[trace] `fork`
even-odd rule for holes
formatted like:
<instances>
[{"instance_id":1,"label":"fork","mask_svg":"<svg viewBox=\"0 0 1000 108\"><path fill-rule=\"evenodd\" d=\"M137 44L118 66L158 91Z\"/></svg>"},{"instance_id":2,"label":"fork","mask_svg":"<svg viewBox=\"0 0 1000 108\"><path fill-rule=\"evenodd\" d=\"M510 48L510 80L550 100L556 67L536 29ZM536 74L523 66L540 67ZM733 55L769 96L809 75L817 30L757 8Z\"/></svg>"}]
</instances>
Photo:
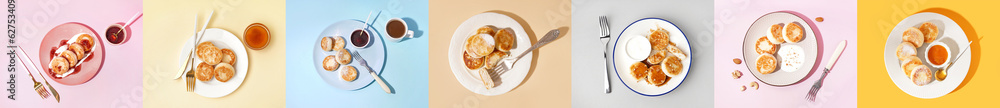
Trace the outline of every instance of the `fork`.
<instances>
[{"instance_id":1,"label":"fork","mask_svg":"<svg viewBox=\"0 0 1000 108\"><path fill-rule=\"evenodd\" d=\"M358 52L354 51L351 51L352 58L353 58L357 61L364 67L368 70L371 75L378 83L385 92L389 94L393 94L393 93L386 83L383 80L367 63Z\"/></svg>"},{"instance_id":2,"label":"fork","mask_svg":"<svg viewBox=\"0 0 1000 108\"><path fill-rule=\"evenodd\" d=\"M819 89L822 87L822 82L823 82L830 71L830 70L839 58L841 54L846 46L846 40L842 41L838 44L837 48L829 60L820 79L814 84L808 93L806 97L807 100L811 101L815 101L815 99Z\"/></svg>"},{"instance_id":3,"label":"fork","mask_svg":"<svg viewBox=\"0 0 1000 108\"><path fill-rule=\"evenodd\" d=\"M194 35L195 41L191 43L193 43L191 51L187 57L186 55L186 60L184 65L181 71L175 77L175 79L179 79L181 76L186 74L186 72L190 72L194 70L194 61L192 56L194 56L195 50L200 41L204 36L203 35L207 26L210 22L214 14L213 10L208 16L208 18L206 18L206 22L202 25L202 28L200 32L198 30L197 25L196 23L195 26L194 31L195 29ZM197 14L195 20L197 24L197 16Z\"/></svg>"},{"instance_id":4,"label":"fork","mask_svg":"<svg viewBox=\"0 0 1000 108\"><path fill-rule=\"evenodd\" d=\"M605 92L606 93L610 93L611 91L610 85L611 81L611 80L608 76L609 72L607 66L607 44L609 43L610 39L610 34L608 22L606 16L600 16L599 20L600 26L600 39L603 43L601 48L603 49L602 52L604 55L604 61L602 66L605 66L604 77L606 79L604 84Z\"/></svg>"},{"instance_id":5,"label":"fork","mask_svg":"<svg viewBox=\"0 0 1000 108\"><path fill-rule=\"evenodd\" d=\"M38 67L36 67L35 63L32 62L31 58L28 57L30 56L27 56L21 47L17 47L18 52L22 52L20 53L22 57L23 58L28 60L22 60L22 63L27 63L25 67L27 68L27 66L31 66L30 70L34 70L35 73L36 71L43 81L45 86L47 86L48 90L47 91L51 93L50 95L54 97L56 99L57 103L61 101L61 98L59 94L55 89L55 88L51 86L47 80L45 80L45 74L44 74L40 71ZM37 92L41 92L41 90L38 90L38 87L36 83L36 90ZM31 75L30 72L32 71L28 71L29 73L29 75ZM32 75L32 79L34 80L34 78Z\"/></svg>"},{"instance_id":6,"label":"fork","mask_svg":"<svg viewBox=\"0 0 1000 108\"><path fill-rule=\"evenodd\" d=\"M531 52L536 49L555 40L561 32L557 29L555 29L550 31L536 43L536 44L529 48L524 52L523 52L518 56L514 58L507 58L502 60L502 62L494 66L494 68L487 70L490 74L492 76L497 76L501 75L509 70L509 69L513 68L513 64L517 62L519 60L529 52Z\"/></svg>"},{"instance_id":7,"label":"fork","mask_svg":"<svg viewBox=\"0 0 1000 108\"><path fill-rule=\"evenodd\" d=\"M45 87L42 82L37 81L32 73L33 72L26 69L27 72L30 77L34 83L33 82L33 86L36 92L44 99L48 98L51 94ZM18 47L16 52L18 52L16 56L22 56L18 58L20 59L18 60L25 61L31 61L29 60L31 59L27 60L24 59L28 59L26 55L23 50L19 47ZM30 64L23 62L22 63L23 67L25 68L29 68L28 65ZM34 67L34 65L32 62L31 66ZM37 71L37 69L33 69L36 71ZM40 74L38 75L42 75L44 74Z\"/></svg>"},{"instance_id":8,"label":"fork","mask_svg":"<svg viewBox=\"0 0 1000 108\"><path fill-rule=\"evenodd\" d=\"M185 77L186 91L189 92L193 92L195 88L195 76L193 70L189 70L188 72L185 72Z\"/></svg>"}]
</instances>

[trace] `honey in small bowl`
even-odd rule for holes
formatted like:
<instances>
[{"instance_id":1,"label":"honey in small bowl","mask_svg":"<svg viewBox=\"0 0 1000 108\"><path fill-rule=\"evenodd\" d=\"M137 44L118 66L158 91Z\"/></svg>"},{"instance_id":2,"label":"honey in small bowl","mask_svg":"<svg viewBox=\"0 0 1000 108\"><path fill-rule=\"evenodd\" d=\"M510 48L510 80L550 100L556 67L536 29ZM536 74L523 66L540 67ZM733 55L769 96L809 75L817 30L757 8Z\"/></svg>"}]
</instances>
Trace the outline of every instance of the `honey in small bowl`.
<instances>
[{"instance_id":1,"label":"honey in small bowl","mask_svg":"<svg viewBox=\"0 0 1000 108\"><path fill-rule=\"evenodd\" d=\"M269 45L270 36L268 28L264 25L260 23L254 23L250 25L245 29L244 38L244 44L250 48L251 49L256 50L260 50L264 48Z\"/></svg>"}]
</instances>

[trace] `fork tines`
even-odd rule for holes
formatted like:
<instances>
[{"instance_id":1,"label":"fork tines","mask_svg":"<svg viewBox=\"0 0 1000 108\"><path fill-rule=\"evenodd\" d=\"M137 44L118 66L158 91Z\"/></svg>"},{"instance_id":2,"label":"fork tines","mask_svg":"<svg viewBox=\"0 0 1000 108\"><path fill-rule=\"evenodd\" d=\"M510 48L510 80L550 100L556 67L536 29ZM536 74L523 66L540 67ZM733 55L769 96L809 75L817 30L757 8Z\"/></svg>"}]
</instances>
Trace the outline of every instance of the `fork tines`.
<instances>
[{"instance_id":1,"label":"fork tines","mask_svg":"<svg viewBox=\"0 0 1000 108\"><path fill-rule=\"evenodd\" d=\"M188 92L193 92L194 90L194 85L195 87L194 81L195 83L194 73L189 72L185 75L186 79L186 87Z\"/></svg>"},{"instance_id":2,"label":"fork tines","mask_svg":"<svg viewBox=\"0 0 1000 108\"><path fill-rule=\"evenodd\" d=\"M352 58L353 58L361 63L362 65L367 66L367 64L365 60L359 55L357 51L351 51Z\"/></svg>"},{"instance_id":3,"label":"fork tines","mask_svg":"<svg viewBox=\"0 0 1000 108\"><path fill-rule=\"evenodd\" d=\"M601 36L602 38L609 37L610 33L608 24L607 17L605 16L600 16L600 21L599 21L601 25L600 28L601 26Z\"/></svg>"},{"instance_id":4,"label":"fork tines","mask_svg":"<svg viewBox=\"0 0 1000 108\"><path fill-rule=\"evenodd\" d=\"M814 101L818 92L818 91L821 87L822 86L820 82L817 82L817 83L813 85L813 86L810 90L806 97L808 100L813 101Z\"/></svg>"},{"instance_id":5,"label":"fork tines","mask_svg":"<svg viewBox=\"0 0 1000 108\"><path fill-rule=\"evenodd\" d=\"M498 76L502 74L503 73L504 73L510 69L504 64L507 62L502 62L500 63L496 66L493 68L488 70L488 72L489 72L491 76Z\"/></svg>"}]
</instances>

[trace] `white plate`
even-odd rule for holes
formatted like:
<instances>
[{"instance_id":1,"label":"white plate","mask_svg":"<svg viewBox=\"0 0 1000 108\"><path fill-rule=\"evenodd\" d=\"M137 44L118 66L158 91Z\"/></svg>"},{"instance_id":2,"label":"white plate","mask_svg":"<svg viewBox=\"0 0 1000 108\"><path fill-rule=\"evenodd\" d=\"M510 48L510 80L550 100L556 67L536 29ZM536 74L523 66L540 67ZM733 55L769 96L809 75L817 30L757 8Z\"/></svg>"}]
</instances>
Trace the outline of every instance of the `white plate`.
<instances>
[{"instance_id":1,"label":"white plate","mask_svg":"<svg viewBox=\"0 0 1000 108\"><path fill-rule=\"evenodd\" d=\"M902 70L900 63L901 62L896 56L896 49L902 41L901 36L902 32L911 27L918 27L924 22L930 22L938 25L940 34L937 40L946 44L950 48L951 59L955 59L961 51L968 47L969 41L961 27L951 19L946 16L940 14L928 12L914 14L908 17L897 24L889 35L885 44L884 57L885 65L889 76L895 84L895 85L906 93L915 97L929 99L943 96L955 90L965 79L971 63L971 52L966 52L960 59L951 61L955 62L948 72L948 76L942 81L934 81L929 84L922 86L918 86L909 79ZM929 43L925 43L922 47L916 49L918 51L924 51ZM924 52L918 52L918 57L924 59ZM939 70L936 68L931 68L932 72ZM925 65L929 63L921 59Z\"/></svg>"},{"instance_id":2,"label":"white plate","mask_svg":"<svg viewBox=\"0 0 1000 108\"><path fill-rule=\"evenodd\" d=\"M205 30L205 32L201 42L212 42L217 47L221 49L231 49L236 54L237 58L236 62L233 66L235 69L235 75L228 82L221 82L214 79L207 81L196 80L194 92L199 95L212 98L216 98L226 96L230 94L240 87L246 77L248 69L248 55L245 47L242 43L242 41L233 34L225 30L216 28L210 28ZM181 52L186 55L192 50L195 38L193 36L187 40ZM191 67L195 67L203 61L198 59L196 55L191 55L194 59L194 65Z\"/></svg>"},{"instance_id":3,"label":"white plate","mask_svg":"<svg viewBox=\"0 0 1000 108\"><path fill-rule=\"evenodd\" d=\"M625 28L620 35L615 43L612 55L613 63L617 75L624 85L636 93L646 96L659 96L670 92L679 86L685 79L689 71L692 58L696 55L692 55L692 50L686 36L677 26L666 20L658 18L644 18L634 22ZM650 29L657 29L657 27L661 27L669 32L669 40L688 55L688 57L682 60L683 68L680 74L672 78L663 85L661 86L657 86L649 84L644 81L635 78L631 75L630 66L645 59L645 56L640 59L636 59L629 57L625 50L625 47L628 41L626 40L638 37L644 37L650 34Z\"/></svg>"},{"instance_id":4,"label":"white plate","mask_svg":"<svg viewBox=\"0 0 1000 108\"><path fill-rule=\"evenodd\" d=\"M756 20L749 28L743 42L743 57L750 72L753 75L759 80L767 85L778 86L786 86L799 83L805 79L812 71L817 62L818 50L817 38L810 23L805 21L804 16L800 16L787 12L774 12L765 15ZM803 49L804 62L798 70L791 72L783 71L780 66L781 56L776 53L781 51L776 51L775 56L779 62L778 68L773 73L767 74L761 74L756 69L756 59L761 55L756 53L755 46L757 41L760 37L764 37L772 25L782 23L786 24L796 22L804 28L804 37L799 43L792 43L786 42L778 46L797 45Z\"/></svg>"},{"instance_id":5,"label":"white plate","mask_svg":"<svg viewBox=\"0 0 1000 108\"><path fill-rule=\"evenodd\" d=\"M367 62L376 73L381 74L386 60L386 49L382 38L381 33L377 33L372 27L368 28L370 43L366 48L356 48L349 39L353 31L364 27L364 23L357 20L343 20L330 25L316 38L313 46L313 60L316 71L323 80L330 85L343 90L358 90L371 84L374 80L367 68L363 67L360 63L352 58L351 62L346 65L342 65L333 71L326 71L322 66L322 62L326 56L336 54L339 52L331 51L325 51L319 46L322 38L325 37L334 37L341 36L345 41L345 48L349 51L357 51ZM350 82L342 80L339 74L340 69L347 65L355 67L358 73L356 79Z\"/></svg>"},{"instance_id":6,"label":"white plate","mask_svg":"<svg viewBox=\"0 0 1000 108\"><path fill-rule=\"evenodd\" d=\"M468 70L464 64L463 55L463 49L465 40L475 32L479 28L488 25L492 25L500 29L509 27L513 29L516 39L516 43L515 47L511 49L508 57L515 56L526 51L532 44L527 34L519 22L508 16L496 13L486 12L474 16L468 19L459 26L455 31L449 45L448 58L450 67L457 80L467 89L475 93L490 96L503 94L508 92L519 85L524 80L531 67L531 62L533 58L531 51L520 59L518 63L514 64L513 68L499 77L500 82L495 82L495 87L491 89L487 89L481 81L477 70Z\"/></svg>"}]
</instances>

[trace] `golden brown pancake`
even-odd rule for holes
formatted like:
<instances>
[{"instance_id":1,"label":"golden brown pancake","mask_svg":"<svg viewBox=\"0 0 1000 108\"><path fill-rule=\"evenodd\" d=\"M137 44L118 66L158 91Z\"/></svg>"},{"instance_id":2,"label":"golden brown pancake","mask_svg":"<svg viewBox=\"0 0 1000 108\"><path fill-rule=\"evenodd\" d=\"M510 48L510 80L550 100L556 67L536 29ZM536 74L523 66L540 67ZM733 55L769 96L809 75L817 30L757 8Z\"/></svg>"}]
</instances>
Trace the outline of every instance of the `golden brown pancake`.
<instances>
[{"instance_id":1,"label":"golden brown pancake","mask_svg":"<svg viewBox=\"0 0 1000 108\"><path fill-rule=\"evenodd\" d=\"M68 61L69 65L69 68L72 68L76 66L79 61L79 58L77 57L75 52L68 50L62 52L58 55L61 57L63 57Z\"/></svg>"},{"instance_id":2,"label":"golden brown pancake","mask_svg":"<svg viewBox=\"0 0 1000 108\"><path fill-rule=\"evenodd\" d=\"M510 49L513 48L516 42L512 29L508 28L504 29L499 30L494 36L493 34L493 36L496 42L496 49L500 51L507 52L509 52Z\"/></svg>"},{"instance_id":3,"label":"golden brown pancake","mask_svg":"<svg viewBox=\"0 0 1000 108\"><path fill-rule=\"evenodd\" d=\"M665 59L662 64L662 67L658 67L658 68L662 68L662 70L666 71L666 75L671 77L675 77L679 75L682 71L684 66L679 58L674 56L670 56Z\"/></svg>"},{"instance_id":4,"label":"golden brown pancake","mask_svg":"<svg viewBox=\"0 0 1000 108\"><path fill-rule=\"evenodd\" d=\"M54 57L50 62L49 67L53 73L58 74L62 74L66 73L69 69L70 68L69 61L62 57L56 56L58 57Z\"/></svg>"},{"instance_id":5,"label":"golden brown pancake","mask_svg":"<svg viewBox=\"0 0 1000 108\"><path fill-rule=\"evenodd\" d=\"M934 42L932 41L936 40L939 34L939 28L935 24L928 22L923 22L919 28L919 29L924 36L924 42L927 43Z\"/></svg>"},{"instance_id":6,"label":"golden brown pancake","mask_svg":"<svg viewBox=\"0 0 1000 108\"><path fill-rule=\"evenodd\" d=\"M902 61L900 62L902 63L901 67L904 71L907 76L910 76L913 68L918 66L922 66L924 65L921 61L921 59L915 56L911 56L906 58Z\"/></svg>"},{"instance_id":7,"label":"golden brown pancake","mask_svg":"<svg viewBox=\"0 0 1000 108\"><path fill-rule=\"evenodd\" d=\"M911 73L913 74L907 76L912 80L912 82L918 86L922 86L928 84L934 80L933 76L934 78L933 72L932 72L929 70L931 69L924 65L917 65L919 66L913 67L913 68Z\"/></svg>"},{"instance_id":8,"label":"golden brown pancake","mask_svg":"<svg viewBox=\"0 0 1000 108\"><path fill-rule=\"evenodd\" d=\"M780 44L785 42L783 38L784 38L782 34L783 26L782 24L775 24L770 27L768 32L766 36L767 38L771 43Z\"/></svg>"},{"instance_id":9,"label":"golden brown pancake","mask_svg":"<svg viewBox=\"0 0 1000 108\"><path fill-rule=\"evenodd\" d=\"M203 62L197 66L197 67L195 71L196 72L195 75L196 79L200 80L201 81L208 81L213 78L216 74L213 66L207 63Z\"/></svg>"},{"instance_id":10,"label":"golden brown pancake","mask_svg":"<svg viewBox=\"0 0 1000 108\"><path fill-rule=\"evenodd\" d=\"M346 45L345 40L344 38L340 36L335 36L337 37L332 37L333 40L332 51L341 50L343 50L345 46Z\"/></svg>"},{"instance_id":11,"label":"golden brown pancake","mask_svg":"<svg viewBox=\"0 0 1000 108\"><path fill-rule=\"evenodd\" d=\"M332 51L333 49L333 43L334 43L332 38L330 37L323 37L321 40L320 44L321 48L325 51Z\"/></svg>"},{"instance_id":12,"label":"golden brown pancake","mask_svg":"<svg viewBox=\"0 0 1000 108\"><path fill-rule=\"evenodd\" d=\"M213 44L210 42L203 42L199 44L198 44L196 48L198 49L196 50L198 58L210 65L214 65L220 63L222 60L222 56L219 49Z\"/></svg>"},{"instance_id":13,"label":"golden brown pancake","mask_svg":"<svg viewBox=\"0 0 1000 108\"><path fill-rule=\"evenodd\" d=\"M784 41L791 43L796 43L801 41L804 37L804 31L802 26L795 22L791 22L793 23L788 23L783 29Z\"/></svg>"},{"instance_id":14,"label":"golden brown pancake","mask_svg":"<svg viewBox=\"0 0 1000 108\"><path fill-rule=\"evenodd\" d=\"M496 31L494 26L490 25L486 25L488 26L484 26L477 29L476 34L487 34L494 35Z\"/></svg>"},{"instance_id":15,"label":"golden brown pancake","mask_svg":"<svg viewBox=\"0 0 1000 108\"><path fill-rule=\"evenodd\" d=\"M77 38L76 43L80 43L84 48L84 52L89 52L93 49L91 49L95 43L94 44L93 37L88 34L82 34Z\"/></svg>"},{"instance_id":16,"label":"golden brown pancake","mask_svg":"<svg viewBox=\"0 0 1000 108\"><path fill-rule=\"evenodd\" d=\"M464 46L465 50L470 56L478 58L482 57L487 55L493 51L495 47L495 41L492 37L492 35L486 34L477 34L469 37L468 38L465 42Z\"/></svg>"},{"instance_id":17,"label":"golden brown pancake","mask_svg":"<svg viewBox=\"0 0 1000 108\"><path fill-rule=\"evenodd\" d=\"M78 43L72 43L74 44L70 44L68 48L69 51L73 51L78 59L79 60L84 60L82 59L86 58L86 53L88 53L84 50L83 46Z\"/></svg>"},{"instance_id":18,"label":"golden brown pancake","mask_svg":"<svg viewBox=\"0 0 1000 108\"><path fill-rule=\"evenodd\" d=\"M654 50L653 49L652 54L649 55L645 61L649 64L660 64L667 55L667 51L663 50Z\"/></svg>"},{"instance_id":19,"label":"golden brown pancake","mask_svg":"<svg viewBox=\"0 0 1000 108\"><path fill-rule=\"evenodd\" d=\"M346 50L347 49L337 50L337 54L335 54L336 57L336 61L341 64L345 64L345 65L351 62L352 60L352 55Z\"/></svg>"},{"instance_id":20,"label":"golden brown pancake","mask_svg":"<svg viewBox=\"0 0 1000 108\"><path fill-rule=\"evenodd\" d=\"M759 73L764 74L769 74L775 71L777 65L777 61L775 57L773 55L767 54L763 54L759 56L756 61L756 68Z\"/></svg>"},{"instance_id":21,"label":"golden brown pancake","mask_svg":"<svg viewBox=\"0 0 1000 108\"><path fill-rule=\"evenodd\" d=\"M214 69L214 71L216 74L215 76L216 80L220 81L221 82L226 82L228 81L234 76L235 72L235 71L232 65L227 63L221 63L217 65L216 65Z\"/></svg>"},{"instance_id":22,"label":"golden brown pancake","mask_svg":"<svg viewBox=\"0 0 1000 108\"><path fill-rule=\"evenodd\" d=\"M486 57L474 58L476 57L469 56L469 54L467 53L463 53L463 57L464 63L468 70L469 69L478 69L482 67L483 67L485 61L484 61Z\"/></svg>"},{"instance_id":23,"label":"golden brown pancake","mask_svg":"<svg viewBox=\"0 0 1000 108\"><path fill-rule=\"evenodd\" d=\"M773 44L765 37L760 37L756 42L755 46L755 50L757 53L758 54L774 54L777 50L779 46L779 44Z\"/></svg>"},{"instance_id":24,"label":"golden brown pancake","mask_svg":"<svg viewBox=\"0 0 1000 108\"><path fill-rule=\"evenodd\" d=\"M908 42L913 43L915 47L921 47L924 43L924 36L919 29L912 27L910 27L902 33L902 39L904 42Z\"/></svg>"},{"instance_id":25,"label":"golden brown pancake","mask_svg":"<svg viewBox=\"0 0 1000 108\"><path fill-rule=\"evenodd\" d=\"M634 78L639 79L645 78L647 74L648 67L645 63L641 62L636 62L630 66L631 74L632 74Z\"/></svg>"},{"instance_id":26,"label":"golden brown pancake","mask_svg":"<svg viewBox=\"0 0 1000 108\"><path fill-rule=\"evenodd\" d=\"M650 30L651 34L648 36L646 37L650 40L650 44L652 45L653 50L660 50L664 49L671 43L669 39L669 32L662 28L657 27L659 28Z\"/></svg>"},{"instance_id":27,"label":"golden brown pancake","mask_svg":"<svg viewBox=\"0 0 1000 108\"><path fill-rule=\"evenodd\" d=\"M323 65L324 70L328 71L332 71L338 68L339 68L340 64L335 60L335 56L331 55L330 55L326 57L325 57L322 63Z\"/></svg>"},{"instance_id":28,"label":"golden brown pancake","mask_svg":"<svg viewBox=\"0 0 1000 108\"><path fill-rule=\"evenodd\" d=\"M917 50L913 43L908 42L904 41L897 47L896 51L896 55L899 60L903 60L907 58L912 56L915 57L917 56Z\"/></svg>"},{"instance_id":29,"label":"golden brown pancake","mask_svg":"<svg viewBox=\"0 0 1000 108\"><path fill-rule=\"evenodd\" d=\"M659 64L655 65L652 65L647 68L648 69L646 80L647 83L658 86L661 86L666 83L666 79L667 77L661 67L663 67Z\"/></svg>"},{"instance_id":30,"label":"golden brown pancake","mask_svg":"<svg viewBox=\"0 0 1000 108\"><path fill-rule=\"evenodd\" d=\"M492 69L503 59L508 55L506 52L499 51L495 51L484 57L485 59L485 63L484 68L487 69Z\"/></svg>"},{"instance_id":31,"label":"golden brown pancake","mask_svg":"<svg viewBox=\"0 0 1000 108\"><path fill-rule=\"evenodd\" d=\"M236 63L237 57L235 53L232 50L228 49L221 49L220 52L222 56L221 59L222 57L221 63L227 63L232 65Z\"/></svg>"},{"instance_id":32,"label":"golden brown pancake","mask_svg":"<svg viewBox=\"0 0 1000 108\"><path fill-rule=\"evenodd\" d=\"M357 78L358 74L358 73L355 67L351 66L344 66L343 69L340 70L339 74L342 79L342 80L350 82L355 80Z\"/></svg>"}]
</instances>

